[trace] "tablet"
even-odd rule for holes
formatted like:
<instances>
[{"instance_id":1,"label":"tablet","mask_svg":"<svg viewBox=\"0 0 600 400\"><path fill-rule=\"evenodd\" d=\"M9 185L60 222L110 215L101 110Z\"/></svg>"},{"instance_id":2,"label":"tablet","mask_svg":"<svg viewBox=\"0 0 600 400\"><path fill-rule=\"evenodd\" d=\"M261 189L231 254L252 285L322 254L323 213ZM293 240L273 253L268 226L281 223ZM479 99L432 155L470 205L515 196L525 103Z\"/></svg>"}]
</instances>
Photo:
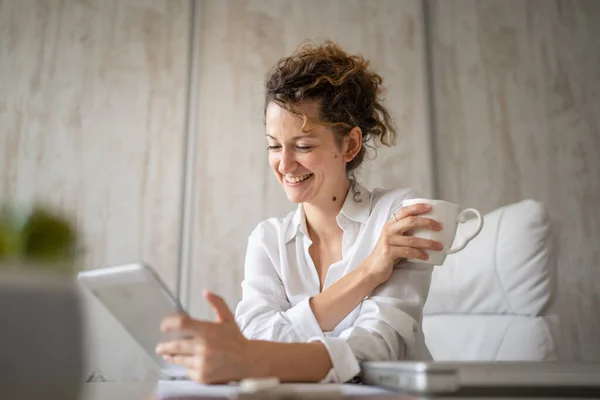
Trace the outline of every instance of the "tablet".
<instances>
[{"instance_id":1,"label":"tablet","mask_svg":"<svg viewBox=\"0 0 600 400\"><path fill-rule=\"evenodd\" d=\"M163 333L160 329L161 321L167 316L177 314L187 314L176 297L172 294L156 272L146 265L139 263L113 266L83 271L78 274L78 281L92 293L121 324L124 328L158 365L167 377L178 377L185 374L185 369L166 363L155 351L156 346L160 342L181 337L182 333L175 332Z\"/></svg>"}]
</instances>

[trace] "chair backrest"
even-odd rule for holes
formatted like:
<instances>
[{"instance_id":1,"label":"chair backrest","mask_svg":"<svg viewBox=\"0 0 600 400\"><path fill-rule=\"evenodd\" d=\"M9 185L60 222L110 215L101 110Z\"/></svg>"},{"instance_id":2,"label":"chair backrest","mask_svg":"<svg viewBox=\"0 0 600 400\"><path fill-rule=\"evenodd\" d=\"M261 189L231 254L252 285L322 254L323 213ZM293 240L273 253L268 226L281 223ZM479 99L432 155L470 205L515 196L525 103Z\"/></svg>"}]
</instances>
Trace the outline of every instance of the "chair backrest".
<instances>
[{"instance_id":1,"label":"chair backrest","mask_svg":"<svg viewBox=\"0 0 600 400\"><path fill-rule=\"evenodd\" d=\"M427 344L435 360L547 360L556 358L554 334L558 317L546 315L553 299L555 280L555 259L553 251L550 219L544 204L531 200L525 200L498 209L484 216L484 226L480 234L463 250L447 257L444 265L435 268L430 292L424 311L423 328ZM474 222L468 222L459 228L457 237L474 229Z\"/></svg>"}]
</instances>

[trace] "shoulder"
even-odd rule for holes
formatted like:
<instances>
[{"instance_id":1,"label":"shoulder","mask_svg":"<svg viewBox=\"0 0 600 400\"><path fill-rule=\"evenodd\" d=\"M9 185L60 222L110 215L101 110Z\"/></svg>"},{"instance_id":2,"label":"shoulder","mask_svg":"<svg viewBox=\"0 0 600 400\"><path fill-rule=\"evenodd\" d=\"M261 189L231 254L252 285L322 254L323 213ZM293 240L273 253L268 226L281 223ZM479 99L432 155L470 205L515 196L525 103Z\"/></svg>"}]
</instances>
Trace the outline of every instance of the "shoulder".
<instances>
[{"instance_id":1,"label":"shoulder","mask_svg":"<svg viewBox=\"0 0 600 400\"><path fill-rule=\"evenodd\" d=\"M266 243L271 243L279 238L285 238L289 231L293 228L295 215L298 211L296 210L289 212L285 217L271 217L260 222L251 233L248 240Z\"/></svg>"},{"instance_id":2,"label":"shoulder","mask_svg":"<svg viewBox=\"0 0 600 400\"><path fill-rule=\"evenodd\" d=\"M382 189L376 188L371 193L371 211L370 216L376 220L381 221L385 221L391 217L391 214L403 206L403 201L410 199L423 197L419 192L411 188L404 188Z\"/></svg>"},{"instance_id":3,"label":"shoulder","mask_svg":"<svg viewBox=\"0 0 600 400\"><path fill-rule=\"evenodd\" d=\"M385 209L389 211L401 207L403 201L410 199L422 197L419 192L411 188L404 188L382 189L376 188L371 193L371 199L372 209Z\"/></svg>"}]
</instances>

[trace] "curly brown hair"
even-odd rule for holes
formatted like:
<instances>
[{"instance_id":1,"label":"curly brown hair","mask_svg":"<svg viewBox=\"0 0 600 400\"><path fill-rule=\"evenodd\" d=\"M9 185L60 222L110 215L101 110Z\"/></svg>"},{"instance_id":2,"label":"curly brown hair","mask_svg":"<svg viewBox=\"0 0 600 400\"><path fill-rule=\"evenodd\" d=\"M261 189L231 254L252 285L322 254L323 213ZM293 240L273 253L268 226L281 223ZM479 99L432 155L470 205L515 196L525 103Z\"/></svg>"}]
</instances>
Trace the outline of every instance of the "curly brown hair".
<instances>
[{"instance_id":1,"label":"curly brown hair","mask_svg":"<svg viewBox=\"0 0 600 400\"><path fill-rule=\"evenodd\" d=\"M369 62L362 55L346 53L336 42L326 41L323 45L303 44L289 56L279 60L267 76L265 87L265 102L264 109L265 115L268 104L272 101L287 110L302 116L306 124L308 117L297 110L298 106L306 102L317 102L319 111L317 123L330 127L338 136L340 145L343 138L353 127L360 127L363 137L363 145L356 157L347 164L346 170L350 177L354 179L352 171L361 165L367 152L366 147L372 147L371 142L375 139L383 145L390 146L395 143L396 129L386 108L383 104L382 93L382 77L369 68Z\"/></svg>"}]
</instances>

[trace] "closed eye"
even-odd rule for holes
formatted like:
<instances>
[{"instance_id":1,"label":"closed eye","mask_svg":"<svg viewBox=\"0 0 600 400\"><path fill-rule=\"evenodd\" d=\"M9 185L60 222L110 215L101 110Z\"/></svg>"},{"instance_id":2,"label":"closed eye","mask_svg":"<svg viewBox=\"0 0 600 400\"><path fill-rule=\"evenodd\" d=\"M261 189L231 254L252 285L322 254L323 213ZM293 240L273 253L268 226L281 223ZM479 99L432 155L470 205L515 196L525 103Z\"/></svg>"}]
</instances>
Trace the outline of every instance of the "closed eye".
<instances>
[{"instance_id":1,"label":"closed eye","mask_svg":"<svg viewBox=\"0 0 600 400\"><path fill-rule=\"evenodd\" d=\"M303 152L307 152L311 150L314 146L296 146L296 149L299 151ZM282 146L280 145L269 145L267 148L268 151L271 151L280 150Z\"/></svg>"},{"instance_id":2,"label":"closed eye","mask_svg":"<svg viewBox=\"0 0 600 400\"><path fill-rule=\"evenodd\" d=\"M312 147L312 146L296 146L296 150L297 149L300 151L305 151L303 152L310 151Z\"/></svg>"}]
</instances>

